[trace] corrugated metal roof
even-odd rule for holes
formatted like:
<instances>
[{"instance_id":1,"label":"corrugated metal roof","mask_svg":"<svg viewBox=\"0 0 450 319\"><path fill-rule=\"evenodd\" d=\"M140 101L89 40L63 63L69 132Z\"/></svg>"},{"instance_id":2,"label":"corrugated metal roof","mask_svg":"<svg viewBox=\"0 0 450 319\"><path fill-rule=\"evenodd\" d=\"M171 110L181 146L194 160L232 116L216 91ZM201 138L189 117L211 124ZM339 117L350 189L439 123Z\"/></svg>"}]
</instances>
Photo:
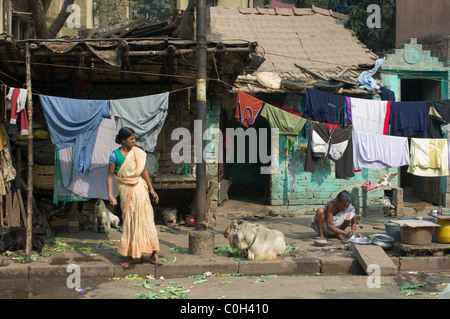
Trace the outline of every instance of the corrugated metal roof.
<instances>
[{"instance_id":1,"label":"corrugated metal roof","mask_svg":"<svg viewBox=\"0 0 450 319\"><path fill-rule=\"evenodd\" d=\"M312 78L311 74L303 73L295 64L322 75L329 77L338 75L356 78L359 74L356 65L373 65L378 56L372 52L358 40L353 31L345 28L344 24L348 20L348 16L331 11L315 7L311 8L276 9L211 7L210 14L211 18L209 40L214 41L225 41L233 39L238 39L257 42L260 54L266 59L256 71L275 72L283 78L291 77L298 78ZM351 67L347 73L341 74L346 67Z\"/></svg>"}]
</instances>

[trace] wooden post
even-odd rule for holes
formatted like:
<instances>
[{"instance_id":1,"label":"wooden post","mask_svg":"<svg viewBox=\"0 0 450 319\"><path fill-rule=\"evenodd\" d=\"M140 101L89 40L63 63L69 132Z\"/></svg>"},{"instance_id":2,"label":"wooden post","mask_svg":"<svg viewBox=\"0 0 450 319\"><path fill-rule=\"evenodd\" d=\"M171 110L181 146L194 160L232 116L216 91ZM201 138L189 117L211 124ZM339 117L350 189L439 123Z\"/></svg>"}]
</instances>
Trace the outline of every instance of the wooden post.
<instances>
[{"instance_id":1,"label":"wooden post","mask_svg":"<svg viewBox=\"0 0 450 319\"><path fill-rule=\"evenodd\" d=\"M27 195L27 210L26 233L26 251L25 262L31 262L32 238L32 218L33 210L32 206L33 190L33 127L33 107L32 96L31 73L31 60L30 45L27 41L25 44L26 73L26 86L28 91L27 104L28 119L29 123L28 142L28 162Z\"/></svg>"}]
</instances>

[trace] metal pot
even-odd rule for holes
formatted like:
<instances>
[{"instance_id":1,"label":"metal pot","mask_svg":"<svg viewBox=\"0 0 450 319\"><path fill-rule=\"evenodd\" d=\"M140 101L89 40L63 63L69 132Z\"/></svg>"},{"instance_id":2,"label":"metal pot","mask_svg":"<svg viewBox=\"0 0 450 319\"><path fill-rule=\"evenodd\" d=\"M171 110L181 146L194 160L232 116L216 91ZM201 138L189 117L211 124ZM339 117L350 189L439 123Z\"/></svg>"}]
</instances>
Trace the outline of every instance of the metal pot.
<instances>
[{"instance_id":1,"label":"metal pot","mask_svg":"<svg viewBox=\"0 0 450 319\"><path fill-rule=\"evenodd\" d=\"M395 239L393 237L383 234L374 234L372 238L372 243L381 247L385 250L388 250L392 248L394 244Z\"/></svg>"},{"instance_id":2,"label":"metal pot","mask_svg":"<svg viewBox=\"0 0 450 319\"><path fill-rule=\"evenodd\" d=\"M352 238L348 241L351 243L359 244L363 245L367 245L371 243L371 241L369 239L356 237L357 238Z\"/></svg>"}]
</instances>

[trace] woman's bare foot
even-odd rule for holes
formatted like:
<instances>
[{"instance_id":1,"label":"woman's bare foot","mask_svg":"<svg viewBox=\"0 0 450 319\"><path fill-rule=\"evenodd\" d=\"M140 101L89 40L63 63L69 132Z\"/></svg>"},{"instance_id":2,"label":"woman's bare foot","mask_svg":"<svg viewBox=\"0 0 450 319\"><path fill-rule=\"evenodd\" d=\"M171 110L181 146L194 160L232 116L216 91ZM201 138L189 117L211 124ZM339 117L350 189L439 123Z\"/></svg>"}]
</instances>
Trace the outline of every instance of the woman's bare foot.
<instances>
[{"instance_id":1,"label":"woman's bare foot","mask_svg":"<svg viewBox=\"0 0 450 319\"><path fill-rule=\"evenodd\" d=\"M130 265L131 266L132 265L134 261L133 262L133 258L128 258L127 260L120 263L120 264L124 269L128 269Z\"/></svg>"},{"instance_id":2,"label":"woman's bare foot","mask_svg":"<svg viewBox=\"0 0 450 319\"><path fill-rule=\"evenodd\" d=\"M151 260L155 262L156 265L162 265L164 264L159 258L158 254L154 252L153 254L152 252L151 259Z\"/></svg>"}]
</instances>

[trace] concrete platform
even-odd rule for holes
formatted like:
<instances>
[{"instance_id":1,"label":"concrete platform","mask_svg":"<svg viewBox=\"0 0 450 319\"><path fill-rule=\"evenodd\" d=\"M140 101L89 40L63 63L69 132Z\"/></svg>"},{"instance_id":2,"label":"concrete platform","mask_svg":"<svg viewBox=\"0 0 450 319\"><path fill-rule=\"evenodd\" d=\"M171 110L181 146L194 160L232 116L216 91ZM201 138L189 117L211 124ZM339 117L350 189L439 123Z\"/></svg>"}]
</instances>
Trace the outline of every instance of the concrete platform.
<instances>
[{"instance_id":1,"label":"concrete platform","mask_svg":"<svg viewBox=\"0 0 450 319\"><path fill-rule=\"evenodd\" d=\"M224 274L241 273L248 275L276 274L281 275L310 275L318 273L325 275L347 274L352 275L366 275L364 270L351 250L329 249L333 247L343 246L340 240L328 238L328 249L324 250L315 246L313 242L316 234L308 225L311 215L296 215L291 213L284 215L282 211L275 211L279 216L268 216L268 208L256 212L262 219L251 222L282 231L285 235L285 243L297 249L288 254L280 256L278 260L260 262L244 260L237 260L219 249L206 256L196 256L189 253L189 227L181 226L179 230L173 230L164 225L156 225L160 243L160 256L166 261L161 267L151 263L148 255L144 255L140 262L125 270L119 264L123 259L116 251L121 234L113 231L108 238L105 234L91 231L81 231L77 233L58 232L56 236L66 238L66 244L71 247L61 251L55 251L55 244L46 244L45 250L38 260L27 263L21 263L20 257L24 255L24 251L13 252L11 256L0 255L0 280L6 278L30 279L40 277L68 277L67 267L73 263L80 266L82 276L103 278L122 277L131 274L137 274L141 276L151 275L157 277L183 277L201 274L207 272ZM407 257L396 255L394 251L388 254L397 272L408 271L425 271L429 270L450 271L450 257L446 255L437 257ZM253 215L256 211L236 211L232 213L228 211L218 211L216 225L213 229L216 247L227 246L229 241L222 234L233 218ZM362 218L361 223L362 228L357 230L365 235L376 233L383 233L385 218ZM391 264L389 270L394 271Z\"/></svg>"}]
</instances>

